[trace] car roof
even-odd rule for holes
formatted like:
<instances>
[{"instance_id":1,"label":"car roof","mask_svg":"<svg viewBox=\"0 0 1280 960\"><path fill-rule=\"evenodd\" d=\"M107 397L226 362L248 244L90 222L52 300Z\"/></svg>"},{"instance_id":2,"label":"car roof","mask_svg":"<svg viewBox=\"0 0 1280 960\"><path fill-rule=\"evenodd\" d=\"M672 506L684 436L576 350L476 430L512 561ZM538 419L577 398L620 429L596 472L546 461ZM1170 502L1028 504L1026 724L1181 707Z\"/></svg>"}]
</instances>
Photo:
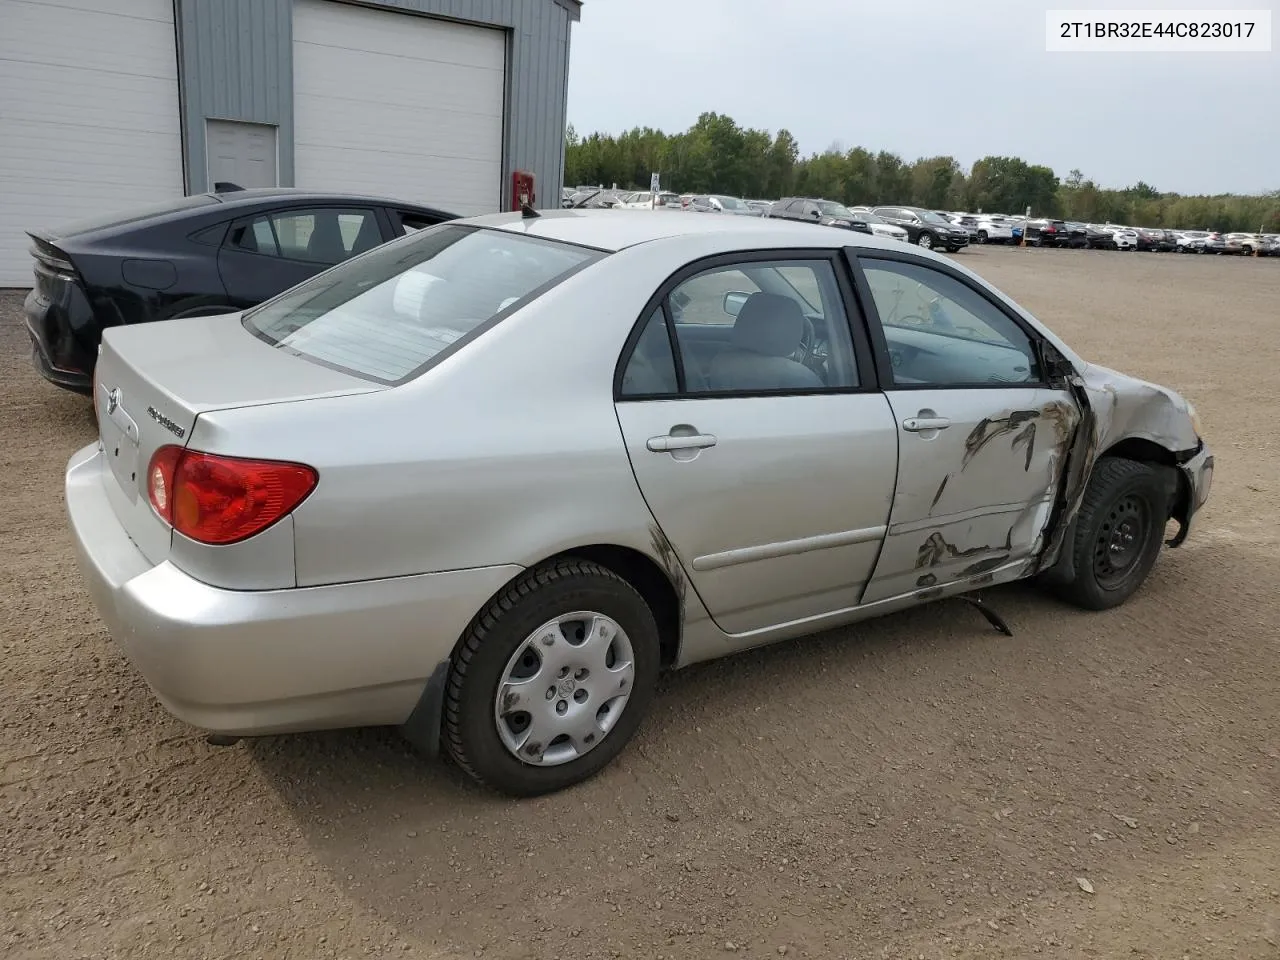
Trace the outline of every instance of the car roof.
<instances>
[{"instance_id":1,"label":"car roof","mask_svg":"<svg viewBox=\"0 0 1280 960\"><path fill-rule=\"evenodd\" d=\"M779 219L738 217L730 218L678 213L661 214L642 210L609 210L563 209L540 211L537 218L525 218L518 212L487 215L459 220L455 224L468 224L585 246L609 252L616 252L635 245L683 236L713 234L723 236L725 251L775 246L792 247L838 248L853 245L875 248L901 249L900 243L827 227Z\"/></svg>"},{"instance_id":2,"label":"car roof","mask_svg":"<svg viewBox=\"0 0 1280 960\"><path fill-rule=\"evenodd\" d=\"M381 205L414 207L424 209L436 209L422 203L376 195L356 193L315 191L302 188L273 187L269 188L250 188L224 192L212 192L208 194L227 206L252 205L274 200L316 202L361 202Z\"/></svg>"},{"instance_id":3,"label":"car roof","mask_svg":"<svg viewBox=\"0 0 1280 960\"><path fill-rule=\"evenodd\" d=\"M56 225L52 227L26 231L31 235L59 242L95 243L107 238L115 238L153 227L192 220L202 222L243 215L274 204L300 202L324 205L369 204L416 211L437 216L442 219L455 219L457 214L411 202L358 194L320 192L296 188L254 188L217 193L213 191L176 198L151 207L129 208Z\"/></svg>"}]
</instances>

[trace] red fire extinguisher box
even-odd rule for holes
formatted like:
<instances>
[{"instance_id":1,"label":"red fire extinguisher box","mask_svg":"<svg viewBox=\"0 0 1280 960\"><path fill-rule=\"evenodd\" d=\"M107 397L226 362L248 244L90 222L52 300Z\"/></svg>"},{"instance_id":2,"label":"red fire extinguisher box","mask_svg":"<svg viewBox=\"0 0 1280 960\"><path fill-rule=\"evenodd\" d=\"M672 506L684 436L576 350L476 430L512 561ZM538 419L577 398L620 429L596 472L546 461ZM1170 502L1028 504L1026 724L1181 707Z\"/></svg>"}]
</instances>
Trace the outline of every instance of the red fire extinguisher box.
<instances>
[{"instance_id":1,"label":"red fire extinguisher box","mask_svg":"<svg viewBox=\"0 0 1280 960\"><path fill-rule=\"evenodd\" d=\"M532 207L536 206L535 177L533 173L521 170L517 170L512 173L511 209L519 210L526 205Z\"/></svg>"}]
</instances>

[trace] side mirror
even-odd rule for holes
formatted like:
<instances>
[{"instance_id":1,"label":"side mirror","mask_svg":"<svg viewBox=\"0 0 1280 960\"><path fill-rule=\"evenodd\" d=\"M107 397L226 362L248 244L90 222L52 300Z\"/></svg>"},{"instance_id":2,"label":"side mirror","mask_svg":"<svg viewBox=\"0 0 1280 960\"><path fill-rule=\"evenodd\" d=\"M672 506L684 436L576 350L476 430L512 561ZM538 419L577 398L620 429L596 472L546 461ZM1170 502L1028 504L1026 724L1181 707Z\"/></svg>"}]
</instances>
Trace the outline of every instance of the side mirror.
<instances>
[{"instance_id":1,"label":"side mirror","mask_svg":"<svg viewBox=\"0 0 1280 960\"><path fill-rule=\"evenodd\" d=\"M810 217L815 220L819 220L821 217L820 211L815 209L815 210L810 211Z\"/></svg>"},{"instance_id":2,"label":"side mirror","mask_svg":"<svg viewBox=\"0 0 1280 960\"><path fill-rule=\"evenodd\" d=\"M730 292L725 294L723 302L723 310L728 315L736 318L742 309L750 295L743 292Z\"/></svg>"}]
</instances>

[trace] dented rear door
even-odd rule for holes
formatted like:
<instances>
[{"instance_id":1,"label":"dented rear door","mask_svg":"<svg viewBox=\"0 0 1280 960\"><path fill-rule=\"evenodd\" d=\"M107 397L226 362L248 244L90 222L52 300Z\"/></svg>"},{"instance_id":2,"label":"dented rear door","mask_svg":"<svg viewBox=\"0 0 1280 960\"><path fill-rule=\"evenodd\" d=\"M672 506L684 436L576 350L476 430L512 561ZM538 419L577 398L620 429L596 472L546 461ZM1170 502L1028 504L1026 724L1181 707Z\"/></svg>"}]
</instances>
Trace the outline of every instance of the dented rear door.
<instances>
[{"instance_id":1,"label":"dented rear door","mask_svg":"<svg viewBox=\"0 0 1280 960\"><path fill-rule=\"evenodd\" d=\"M885 394L893 410L899 433L899 472L886 542L862 602L871 602L966 580L978 583L990 572L1027 559L1041 550L1079 413L1071 393L1043 381L1031 334L976 287L923 261L862 259L861 267L876 310L881 347L889 356L890 377Z\"/></svg>"}]
</instances>

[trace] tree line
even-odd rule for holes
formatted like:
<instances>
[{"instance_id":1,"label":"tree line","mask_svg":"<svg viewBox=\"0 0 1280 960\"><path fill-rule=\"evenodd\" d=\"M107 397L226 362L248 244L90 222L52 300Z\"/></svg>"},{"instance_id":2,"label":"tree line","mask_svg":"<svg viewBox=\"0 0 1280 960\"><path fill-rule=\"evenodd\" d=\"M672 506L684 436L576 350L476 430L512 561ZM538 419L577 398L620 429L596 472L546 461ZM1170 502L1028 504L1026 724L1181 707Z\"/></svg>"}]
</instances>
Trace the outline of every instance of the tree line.
<instances>
[{"instance_id":1,"label":"tree line","mask_svg":"<svg viewBox=\"0 0 1280 960\"><path fill-rule=\"evenodd\" d=\"M802 157L794 137L785 128L772 135L768 131L740 127L730 116L707 111L686 132L670 134L646 126L615 135L596 133L581 137L570 125L566 138L565 185L594 184L647 191L652 172L660 172L663 189L775 200L784 196L813 196L855 205L901 204L940 209L1020 214L1029 206L1034 216L1157 227L1235 231L1280 232L1280 191L1260 196L1233 195L1191 196L1161 192L1143 182L1121 190L1104 188L1074 169L1063 179L1047 166L1030 164L1017 157L988 156L976 161L967 173L952 156L923 157L909 163L897 154L834 143L824 152Z\"/></svg>"}]
</instances>

